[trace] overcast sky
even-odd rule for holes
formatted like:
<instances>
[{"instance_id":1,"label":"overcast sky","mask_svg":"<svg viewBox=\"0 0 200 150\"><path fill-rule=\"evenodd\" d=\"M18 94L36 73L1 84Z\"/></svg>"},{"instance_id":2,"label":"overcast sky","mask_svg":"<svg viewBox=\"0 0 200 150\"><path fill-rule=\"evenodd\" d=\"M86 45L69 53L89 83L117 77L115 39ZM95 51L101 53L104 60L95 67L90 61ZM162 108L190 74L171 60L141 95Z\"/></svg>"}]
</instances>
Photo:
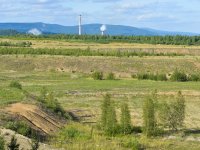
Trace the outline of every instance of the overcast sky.
<instances>
[{"instance_id":1,"label":"overcast sky","mask_svg":"<svg viewBox=\"0 0 200 150\"><path fill-rule=\"evenodd\" d=\"M92 23L113 24L126 25L144 28L142 27L150 28L173 31L178 31L193 32L200 33L200 0L0 0L0 22L35 22L54 23L64 25L77 25L78 15L81 14L83 15L83 23L86 24Z\"/></svg>"}]
</instances>

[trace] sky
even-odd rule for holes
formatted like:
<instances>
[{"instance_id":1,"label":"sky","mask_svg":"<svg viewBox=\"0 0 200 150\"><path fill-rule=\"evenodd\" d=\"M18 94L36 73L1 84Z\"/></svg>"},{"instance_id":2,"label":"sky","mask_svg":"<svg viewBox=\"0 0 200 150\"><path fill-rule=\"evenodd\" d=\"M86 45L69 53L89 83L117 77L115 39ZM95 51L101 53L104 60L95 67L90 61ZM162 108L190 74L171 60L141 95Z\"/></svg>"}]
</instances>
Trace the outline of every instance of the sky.
<instances>
[{"instance_id":1,"label":"sky","mask_svg":"<svg viewBox=\"0 0 200 150\"><path fill-rule=\"evenodd\" d=\"M83 15L83 24L97 23L106 24L125 25L142 28L151 28L160 30L189 32L200 33L200 0L0 0L1 3L0 8L0 23L9 22L38 22L58 24L69 26L73 25L77 25L79 13Z\"/></svg>"}]
</instances>

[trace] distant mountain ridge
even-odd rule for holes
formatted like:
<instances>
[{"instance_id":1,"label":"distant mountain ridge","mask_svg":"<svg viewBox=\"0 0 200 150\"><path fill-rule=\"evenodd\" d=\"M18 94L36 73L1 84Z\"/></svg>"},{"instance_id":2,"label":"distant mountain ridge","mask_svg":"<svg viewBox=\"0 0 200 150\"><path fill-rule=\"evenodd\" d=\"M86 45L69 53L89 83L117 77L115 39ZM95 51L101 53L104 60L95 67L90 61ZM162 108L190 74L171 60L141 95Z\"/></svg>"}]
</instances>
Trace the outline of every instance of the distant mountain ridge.
<instances>
[{"instance_id":1,"label":"distant mountain ridge","mask_svg":"<svg viewBox=\"0 0 200 150\"><path fill-rule=\"evenodd\" d=\"M78 26L64 26L56 24L49 24L38 22L40 23L0 23L0 30L14 30L18 32L24 33L28 33L31 29L36 29L40 31L44 34L78 34ZM188 35L186 36L200 35L196 33L182 32L178 32L162 31L153 29L145 28L138 28L129 26L117 25L106 25L107 29L105 33L105 34L110 35L125 35L129 36L133 35L138 36L155 36L174 35ZM99 35L101 34L100 30L100 26L101 28L102 24L84 24L86 25L82 25L82 34Z\"/></svg>"}]
</instances>

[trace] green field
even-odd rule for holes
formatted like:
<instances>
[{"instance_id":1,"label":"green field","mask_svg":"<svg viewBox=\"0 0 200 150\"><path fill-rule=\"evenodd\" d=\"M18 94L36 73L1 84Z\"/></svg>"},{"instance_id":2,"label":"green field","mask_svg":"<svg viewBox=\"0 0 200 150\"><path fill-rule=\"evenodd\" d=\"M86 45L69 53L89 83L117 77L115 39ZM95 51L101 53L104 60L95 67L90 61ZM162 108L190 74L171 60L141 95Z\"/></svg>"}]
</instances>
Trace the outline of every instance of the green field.
<instances>
[{"instance_id":1,"label":"green field","mask_svg":"<svg viewBox=\"0 0 200 150\"><path fill-rule=\"evenodd\" d=\"M34 95L39 95L40 91L44 87L53 92L58 100L65 109L67 111L74 111L79 110L81 113L76 115L90 115L90 117L81 117L81 127L86 130L90 130L90 126L98 121L101 113L100 108L103 98L106 93L110 93L115 103L117 110L117 116L119 116L119 109L122 102L127 101L131 111L132 124L136 126L142 126L142 106L145 99L150 93L156 89L158 90L158 97L159 101L167 100L171 102L178 91L182 91L183 94L186 100L186 109L185 130L193 130L197 131L183 137L181 134L174 134L175 139L170 139L170 136L147 139L140 135L136 135L140 143L142 143L148 149L189 149L199 149L200 145L199 140L200 136L199 132L200 128L200 82L182 82L160 81L140 80L130 77L134 74L141 73L160 73L171 74L177 68L189 74L195 73L200 74L200 56L191 56L186 54L185 56L168 56L120 57L86 56L67 56L33 55L0 55L0 105L2 109L8 104L21 101L26 101L26 97L22 91L14 88L8 87L11 81L16 80L21 83L24 90ZM75 148L88 142L92 145L91 143L99 145L105 142L104 148L114 142L114 147L108 147L111 149L116 148L121 149L130 149L117 145L126 139L132 139L131 135L125 137L115 137L109 140L103 136L95 137L90 141L78 141L78 143L74 142ZM116 76L117 80L93 80L90 75L95 71L102 71L106 77L109 72L113 72ZM123 44L118 45L114 44L113 49L120 48ZM37 41L33 41L33 46L37 47ZM182 46L173 46L176 50ZM50 42L49 40L51 46L58 41ZM145 48L149 46L154 47L154 45L146 45ZM81 42L80 47L84 44ZM191 141L187 140L192 137ZM171 49L169 45L167 49ZM78 47L77 42L75 47ZM41 40L38 46L40 46ZM103 47L103 45L97 44ZM162 44L160 47L162 50Z\"/></svg>"}]
</instances>

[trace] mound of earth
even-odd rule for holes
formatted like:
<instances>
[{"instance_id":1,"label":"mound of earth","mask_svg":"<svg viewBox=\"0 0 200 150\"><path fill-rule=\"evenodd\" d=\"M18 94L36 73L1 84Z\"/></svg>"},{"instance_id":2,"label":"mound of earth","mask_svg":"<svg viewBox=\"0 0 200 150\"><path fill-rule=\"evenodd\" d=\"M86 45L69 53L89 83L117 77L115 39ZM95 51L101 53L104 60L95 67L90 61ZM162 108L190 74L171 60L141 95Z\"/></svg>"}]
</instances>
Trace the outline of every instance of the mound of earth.
<instances>
[{"instance_id":1,"label":"mound of earth","mask_svg":"<svg viewBox=\"0 0 200 150\"><path fill-rule=\"evenodd\" d=\"M4 138L7 145L10 141L13 135L15 135L15 136L17 139L17 143L20 144L20 149L28 150L31 149L31 140L28 138L19 134L15 134L17 133L13 131L12 130L0 128L0 133ZM54 150L54 149L50 147L50 146L46 144L40 143L40 145L39 150Z\"/></svg>"},{"instance_id":2,"label":"mound of earth","mask_svg":"<svg viewBox=\"0 0 200 150\"><path fill-rule=\"evenodd\" d=\"M9 105L6 109L5 107L5 111L11 114L12 115L17 115L21 118L29 123L33 129L35 129L39 131L41 131L45 134L49 135L55 133L62 127L64 126L63 122L59 120L56 116L52 115L51 115L43 110L38 106L31 104L17 103Z\"/></svg>"}]
</instances>

